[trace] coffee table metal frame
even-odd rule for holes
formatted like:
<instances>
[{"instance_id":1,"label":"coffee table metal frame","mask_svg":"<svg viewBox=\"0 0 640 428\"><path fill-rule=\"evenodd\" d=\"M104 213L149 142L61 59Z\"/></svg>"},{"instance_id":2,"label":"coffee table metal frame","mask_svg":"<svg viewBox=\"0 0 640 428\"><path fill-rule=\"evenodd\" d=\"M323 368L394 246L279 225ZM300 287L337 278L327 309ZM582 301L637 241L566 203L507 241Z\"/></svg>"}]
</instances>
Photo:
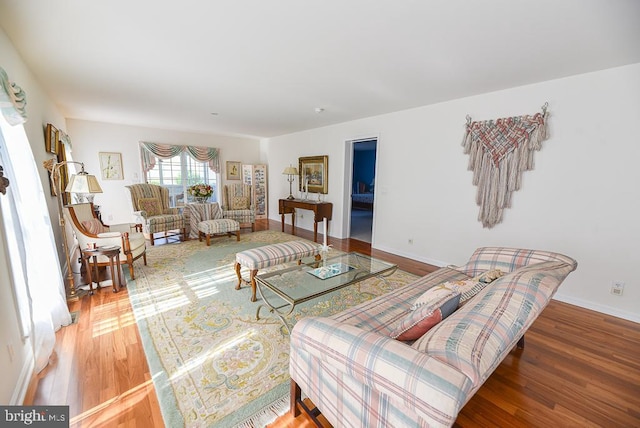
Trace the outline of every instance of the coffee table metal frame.
<instances>
[{"instance_id":1,"label":"coffee table metal frame","mask_svg":"<svg viewBox=\"0 0 640 428\"><path fill-rule=\"evenodd\" d=\"M259 320L262 307L266 307L269 311L279 317L290 334L291 328L286 319L293 311L296 305L319 297L375 276L383 278L392 274L396 271L397 265L373 258L359 253L352 252L336 256L323 260L299 265L279 270L260 274L255 277L258 291L264 303L259 305L256 311L256 319ZM308 272L319 267L331 265L335 263L345 263L355 269L326 279L321 279ZM283 305L277 306L267 298L265 290L272 292L278 298L284 301Z\"/></svg>"}]
</instances>

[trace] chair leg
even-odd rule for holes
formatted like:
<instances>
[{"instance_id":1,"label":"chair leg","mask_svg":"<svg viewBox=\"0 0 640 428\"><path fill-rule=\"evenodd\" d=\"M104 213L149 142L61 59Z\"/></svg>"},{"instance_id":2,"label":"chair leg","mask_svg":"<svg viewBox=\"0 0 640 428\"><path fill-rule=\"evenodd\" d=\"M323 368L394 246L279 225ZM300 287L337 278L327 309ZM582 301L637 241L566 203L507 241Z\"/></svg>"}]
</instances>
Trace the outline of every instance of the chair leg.
<instances>
[{"instance_id":1,"label":"chair leg","mask_svg":"<svg viewBox=\"0 0 640 428\"><path fill-rule=\"evenodd\" d=\"M145 266L147 265L147 261L146 248L145 251L143 253L143 261Z\"/></svg>"},{"instance_id":2,"label":"chair leg","mask_svg":"<svg viewBox=\"0 0 640 428\"><path fill-rule=\"evenodd\" d=\"M210 240L211 234L208 234L207 232L206 237L206 245L209 246L210 246Z\"/></svg>"},{"instance_id":3,"label":"chair leg","mask_svg":"<svg viewBox=\"0 0 640 428\"><path fill-rule=\"evenodd\" d=\"M294 418L300 415L300 412L297 405L300 400L301 402L301 389L293 379L291 379L290 388L290 413Z\"/></svg>"},{"instance_id":4,"label":"chair leg","mask_svg":"<svg viewBox=\"0 0 640 428\"><path fill-rule=\"evenodd\" d=\"M251 270L250 282L251 284L252 292L251 301L254 302L257 300L256 295L257 288L256 284L255 277L258 271L256 268L255 270Z\"/></svg>"},{"instance_id":5,"label":"chair leg","mask_svg":"<svg viewBox=\"0 0 640 428\"><path fill-rule=\"evenodd\" d=\"M148 234L150 235L150 242L151 246L154 246L154 234L152 233Z\"/></svg>"},{"instance_id":6,"label":"chair leg","mask_svg":"<svg viewBox=\"0 0 640 428\"><path fill-rule=\"evenodd\" d=\"M128 264L130 275L132 280L135 280L134 268L133 263L133 258L130 253L128 254L127 255L127 261L126 263Z\"/></svg>"},{"instance_id":7,"label":"chair leg","mask_svg":"<svg viewBox=\"0 0 640 428\"><path fill-rule=\"evenodd\" d=\"M236 287L235 288L236 290L240 290L242 281L242 277L240 272L241 270L241 266L240 264L236 262L235 265L235 269L238 279L238 283Z\"/></svg>"},{"instance_id":8,"label":"chair leg","mask_svg":"<svg viewBox=\"0 0 640 428\"><path fill-rule=\"evenodd\" d=\"M128 264L130 275L132 280L135 280L134 269L133 264L132 262L128 262Z\"/></svg>"}]
</instances>

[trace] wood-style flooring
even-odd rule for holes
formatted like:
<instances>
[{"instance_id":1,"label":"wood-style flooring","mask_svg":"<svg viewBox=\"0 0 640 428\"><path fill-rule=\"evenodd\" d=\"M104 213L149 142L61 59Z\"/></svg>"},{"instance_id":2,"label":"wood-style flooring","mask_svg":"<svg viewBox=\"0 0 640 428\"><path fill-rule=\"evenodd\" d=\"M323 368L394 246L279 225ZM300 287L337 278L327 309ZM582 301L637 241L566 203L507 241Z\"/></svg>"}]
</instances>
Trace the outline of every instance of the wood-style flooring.
<instances>
[{"instance_id":1,"label":"wood-style flooring","mask_svg":"<svg viewBox=\"0 0 640 428\"><path fill-rule=\"evenodd\" d=\"M455 426L460 427L625 427L640 427L640 325L556 301L552 301L526 335L526 349L512 352L462 410ZM70 310L79 312L78 322L58 331L55 352L50 365L31 382L24 404L40 405L69 404L72 427L163 427L163 422L138 331L126 291L115 293L106 288L95 294L70 303ZM372 249L369 244L360 241L330 239L329 243L339 250L359 252L397 263L401 269L422 276L434 270L433 266ZM294 420L287 414L277 420L272 427L312 427L312 423L303 416ZM256 230L272 229L280 230L280 222L259 221ZM298 229L298 236L312 240L312 233ZM163 239L158 239L155 245L162 245Z\"/></svg>"}]
</instances>

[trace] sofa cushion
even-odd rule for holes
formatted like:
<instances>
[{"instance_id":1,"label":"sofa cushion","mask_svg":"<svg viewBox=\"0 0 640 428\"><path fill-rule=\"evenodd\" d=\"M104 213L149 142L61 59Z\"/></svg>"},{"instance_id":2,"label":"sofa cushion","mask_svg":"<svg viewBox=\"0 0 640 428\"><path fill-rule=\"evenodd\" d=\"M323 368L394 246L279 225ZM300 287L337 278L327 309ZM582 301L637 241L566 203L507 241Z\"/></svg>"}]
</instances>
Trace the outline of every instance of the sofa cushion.
<instances>
[{"instance_id":1,"label":"sofa cushion","mask_svg":"<svg viewBox=\"0 0 640 428\"><path fill-rule=\"evenodd\" d=\"M476 386L482 384L544 308L562 280L571 271L571 266L561 262L553 261L525 267L499 278L446 320L433 328L410 346L455 367L467 375Z\"/></svg>"},{"instance_id":2,"label":"sofa cushion","mask_svg":"<svg viewBox=\"0 0 640 428\"><path fill-rule=\"evenodd\" d=\"M108 230L101 222L98 218L93 218L93 219L82 221L82 225L86 231L93 235L97 235L104 232L107 232Z\"/></svg>"},{"instance_id":3,"label":"sofa cushion","mask_svg":"<svg viewBox=\"0 0 640 428\"><path fill-rule=\"evenodd\" d=\"M411 311L401 322L399 326L391 333L390 337L398 340L407 341L414 340L422 336L431 328L447 317L457 309L459 303L460 295L457 287L448 287L443 285L439 285L428 290L415 301Z\"/></svg>"},{"instance_id":4,"label":"sofa cushion","mask_svg":"<svg viewBox=\"0 0 640 428\"><path fill-rule=\"evenodd\" d=\"M148 217L157 216L163 213L161 204L159 199L155 198L140 198L138 201L138 206L140 210L145 211Z\"/></svg>"}]
</instances>

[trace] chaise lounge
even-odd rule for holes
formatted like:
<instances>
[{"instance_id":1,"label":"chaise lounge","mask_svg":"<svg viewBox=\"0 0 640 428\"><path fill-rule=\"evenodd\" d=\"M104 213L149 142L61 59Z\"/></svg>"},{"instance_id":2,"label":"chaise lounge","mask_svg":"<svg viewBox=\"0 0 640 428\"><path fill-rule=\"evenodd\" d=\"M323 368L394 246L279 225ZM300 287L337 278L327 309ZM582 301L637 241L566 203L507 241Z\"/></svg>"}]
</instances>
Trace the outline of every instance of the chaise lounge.
<instances>
[{"instance_id":1,"label":"chaise lounge","mask_svg":"<svg viewBox=\"0 0 640 428\"><path fill-rule=\"evenodd\" d=\"M409 426L447 427L453 425L459 412L516 344L524 347L524 334L546 306L562 282L578 265L572 258L554 252L508 248L487 247L476 250L467 263L459 267L444 267L401 288L330 317L305 317L295 325L291 335L290 369L291 381L291 411L296 417L302 407L300 398L302 391L334 427ZM455 296L452 313L445 318L451 298L443 299L443 292ZM413 329L424 325L427 319L434 325L423 334ZM503 275L495 279L482 277L497 270ZM406 321L422 310L426 316L418 320ZM430 293L437 302L424 300ZM467 299L461 306L462 296Z\"/></svg>"}]
</instances>

